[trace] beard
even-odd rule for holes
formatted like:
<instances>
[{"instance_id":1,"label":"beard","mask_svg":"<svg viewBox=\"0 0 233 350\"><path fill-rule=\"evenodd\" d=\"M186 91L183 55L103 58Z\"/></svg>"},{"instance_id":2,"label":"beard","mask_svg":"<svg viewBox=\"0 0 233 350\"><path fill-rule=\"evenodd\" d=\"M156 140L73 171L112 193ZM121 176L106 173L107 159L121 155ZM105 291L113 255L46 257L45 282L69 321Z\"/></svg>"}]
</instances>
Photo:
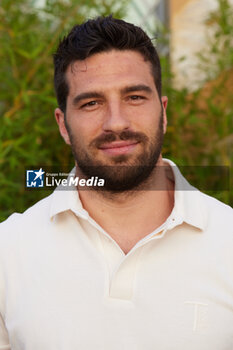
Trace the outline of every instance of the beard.
<instances>
[{"instance_id":1,"label":"beard","mask_svg":"<svg viewBox=\"0 0 233 350\"><path fill-rule=\"evenodd\" d=\"M125 154L113 157L110 165L103 164L103 161L98 160L87 151L82 145L78 144L77 140L72 133L66 120L65 121L70 140L72 152L73 154L78 168L77 173L81 172L81 174L84 178L97 177L100 179L104 179L104 187L98 187L92 188L96 190L106 191L110 193L121 193L133 190L144 188L150 177L155 167L161 152L163 141L163 114L161 109L159 124L157 130L155 130L154 135L150 138L142 132L134 132L127 130L117 133L110 132L99 136L90 143L90 149L98 149L103 144L115 141L124 140L130 140L139 142L144 150L135 158L131 155Z\"/></svg>"}]
</instances>

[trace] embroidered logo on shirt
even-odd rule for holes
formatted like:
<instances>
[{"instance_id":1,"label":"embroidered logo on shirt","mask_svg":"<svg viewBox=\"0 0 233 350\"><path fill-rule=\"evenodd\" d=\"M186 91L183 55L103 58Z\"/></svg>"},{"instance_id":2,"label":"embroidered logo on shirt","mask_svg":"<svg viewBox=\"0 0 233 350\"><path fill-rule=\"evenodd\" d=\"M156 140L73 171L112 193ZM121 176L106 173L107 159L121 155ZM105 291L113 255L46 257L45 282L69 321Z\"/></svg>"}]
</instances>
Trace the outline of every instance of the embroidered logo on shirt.
<instances>
[{"instance_id":1,"label":"embroidered logo on shirt","mask_svg":"<svg viewBox=\"0 0 233 350\"><path fill-rule=\"evenodd\" d=\"M193 320L193 324L192 328L194 332L207 328L208 322L208 304L202 302L194 301L186 301L185 304L190 306L193 310L193 316L194 314Z\"/></svg>"}]
</instances>

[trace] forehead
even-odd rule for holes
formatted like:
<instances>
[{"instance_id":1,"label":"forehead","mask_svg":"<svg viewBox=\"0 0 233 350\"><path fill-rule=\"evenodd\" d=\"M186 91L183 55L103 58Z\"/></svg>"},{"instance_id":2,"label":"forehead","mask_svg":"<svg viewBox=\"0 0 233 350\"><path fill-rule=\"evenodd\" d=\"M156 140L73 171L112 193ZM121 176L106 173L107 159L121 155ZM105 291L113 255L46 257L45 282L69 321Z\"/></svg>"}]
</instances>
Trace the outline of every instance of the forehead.
<instances>
[{"instance_id":1,"label":"forehead","mask_svg":"<svg viewBox=\"0 0 233 350\"><path fill-rule=\"evenodd\" d=\"M68 68L66 74L66 78L69 88L69 95L81 91L86 90L86 91L95 89L100 90L111 88L122 88L123 85L136 84L141 84L154 85L154 81L151 64L149 61L145 61L144 57L140 53L130 50L121 51L117 50L110 50L112 51L95 54L82 61L79 60L72 63Z\"/></svg>"}]
</instances>

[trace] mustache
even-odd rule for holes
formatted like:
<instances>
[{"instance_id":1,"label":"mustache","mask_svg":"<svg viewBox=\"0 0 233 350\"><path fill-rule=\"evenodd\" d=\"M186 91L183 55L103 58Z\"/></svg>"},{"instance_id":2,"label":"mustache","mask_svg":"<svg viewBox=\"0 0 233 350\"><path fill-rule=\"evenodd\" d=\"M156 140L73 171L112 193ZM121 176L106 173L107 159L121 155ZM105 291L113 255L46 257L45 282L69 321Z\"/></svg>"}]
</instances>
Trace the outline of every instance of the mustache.
<instances>
[{"instance_id":1,"label":"mustache","mask_svg":"<svg viewBox=\"0 0 233 350\"><path fill-rule=\"evenodd\" d=\"M126 141L127 140L131 140L139 142L145 143L149 140L147 136L144 134L140 132L134 132L127 130L125 130L118 134L119 133L114 133L112 132L100 135L90 143L90 146L93 146L98 148L101 147L102 144L104 144L116 141L122 140Z\"/></svg>"}]
</instances>

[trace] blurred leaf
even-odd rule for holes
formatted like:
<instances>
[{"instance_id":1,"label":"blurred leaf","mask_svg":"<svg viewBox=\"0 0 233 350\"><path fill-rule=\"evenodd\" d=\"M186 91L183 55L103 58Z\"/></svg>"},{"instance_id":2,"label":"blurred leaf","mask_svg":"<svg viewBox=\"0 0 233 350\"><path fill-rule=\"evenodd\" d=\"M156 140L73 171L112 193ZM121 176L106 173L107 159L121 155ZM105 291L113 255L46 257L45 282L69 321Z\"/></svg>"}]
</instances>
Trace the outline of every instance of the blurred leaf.
<instances>
[{"instance_id":1,"label":"blurred leaf","mask_svg":"<svg viewBox=\"0 0 233 350\"><path fill-rule=\"evenodd\" d=\"M61 138L53 116L56 100L53 88L53 73L52 54L55 50L59 40L76 24L81 22L94 11L98 15L100 8L103 15L116 11L118 16L125 13L125 6L128 1L107 0L46 0L44 6L38 8L38 1L32 0L2 0L0 4L0 38L1 42L0 59L0 121L1 125L0 130L0 222L15 211L22 211L50 192L48 191L25 191L24 182L25 168L29 166L60 164L73 164L73 159L71 151Z\"/></svg>"}]
</instances>

